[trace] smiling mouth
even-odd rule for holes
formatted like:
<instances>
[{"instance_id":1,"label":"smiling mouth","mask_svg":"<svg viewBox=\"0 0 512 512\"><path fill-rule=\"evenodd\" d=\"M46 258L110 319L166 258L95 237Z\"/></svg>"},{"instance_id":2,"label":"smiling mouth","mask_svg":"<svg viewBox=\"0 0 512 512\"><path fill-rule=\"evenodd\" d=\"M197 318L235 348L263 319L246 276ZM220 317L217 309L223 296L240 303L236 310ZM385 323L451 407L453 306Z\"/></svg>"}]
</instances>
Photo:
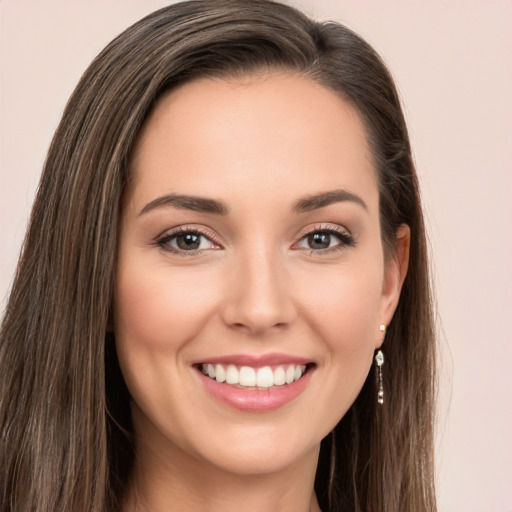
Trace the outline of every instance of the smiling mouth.
<instances>
[{"instance_id":1,"label":"smiling mouth","mask_svg":"<svg viewBox=\"0 0 512 512\"><path fill-rule=\"evenodd\" d=\"M239 366L232 364L219 364L201 363L195 366L200 371L206 376L219 383L223 383L238 389L257 390L267 390L270 388L281 386L286 386L299 380L316 366L314 363L300 364L269 365L261 367L243 366Z\"/></svg>"}]
</instances>

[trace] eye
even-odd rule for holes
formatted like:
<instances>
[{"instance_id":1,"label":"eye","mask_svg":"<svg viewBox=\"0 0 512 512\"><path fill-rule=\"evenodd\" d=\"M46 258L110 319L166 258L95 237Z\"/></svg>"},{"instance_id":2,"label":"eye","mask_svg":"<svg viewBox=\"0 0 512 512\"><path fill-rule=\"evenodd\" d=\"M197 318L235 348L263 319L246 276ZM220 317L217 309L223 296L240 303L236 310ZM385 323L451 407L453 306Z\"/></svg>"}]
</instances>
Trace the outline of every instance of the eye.
<instances>
[{"instance_id":1,"label":"eye","mask_svg":"<svg viewBox=\"0 0 512 512\"><path fill-rule=\"evenodd\" d=\"M325 251L341 249L347 246L351 246L355 245L354 239L350 233L341 227L339 228L328 228L316 229L308 233L300 239L296 247L303 249L309 249L313 251Z\"/></svg>"},{"instance_id":2,"label":"eye","mask_svg":"<svg viewBox=\"0 0 512 512\"><path fill-rule=\"evenodd\" d=\"M220 247L212 241L209 236L197 230L180 229L166 234L157 240L157 245L163 249L171 252L184 254L185 253L194 253L198 251L210 249L217 249Z\"/></svg>"}]
</instances>

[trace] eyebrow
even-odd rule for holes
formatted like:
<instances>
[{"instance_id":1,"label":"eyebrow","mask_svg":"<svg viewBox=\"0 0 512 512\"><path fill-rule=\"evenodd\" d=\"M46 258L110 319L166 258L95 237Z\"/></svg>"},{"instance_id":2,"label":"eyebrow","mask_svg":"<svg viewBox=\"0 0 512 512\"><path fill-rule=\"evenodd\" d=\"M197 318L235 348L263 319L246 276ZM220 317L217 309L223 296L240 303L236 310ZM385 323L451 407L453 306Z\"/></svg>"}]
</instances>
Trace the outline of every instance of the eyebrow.
<instances>
[{"instance_id":1,"label":"eyebrow","mask_svg":"<svg viewBox=\"0 0 512 512\"><path fill-rule=\"evenodd\" d=\"M226 215L230 212L228 206L222 201L210 198L180 194L169 194L159 197L145 205L138 215L140 216L158 208L169 206L180 209L209 213L220 215ZM359 196L353 193L341 189L320 193L302 198L296 202L292 208L292 212L297 213L301 213L316 210L340 202L351 202L359 205L367 211L367 205Z\"/></svg>"},{"instance_id":2,"label":"eyebrow","mask_svg":"<svg viewBox=\"0 0 512 512\"><path fill-rule=\"evenodd\" d=\"M368 210L367 205L360 196L340 188L339 190L328 191L305 197L296 202L292 209L293 212L297 213L306 212L318 209L340 202L351 202L361 206L366 210Z\"/></svg>"},{"instance_id":3,"label":"eyebrow","mask_svg":"<svg viewBox=\"0 0 512 512\"><path fill-rule=\"evenodd\" d=\"M211 213L221 215L227 215L229 210L227 206L224 202L218 200L196 196L177 194L167 194L156 199L147 204L140 212L139 216L158 208L167 206L171 206L179 209L190 210L201 212Z\"/></svg>"}]
</instances>

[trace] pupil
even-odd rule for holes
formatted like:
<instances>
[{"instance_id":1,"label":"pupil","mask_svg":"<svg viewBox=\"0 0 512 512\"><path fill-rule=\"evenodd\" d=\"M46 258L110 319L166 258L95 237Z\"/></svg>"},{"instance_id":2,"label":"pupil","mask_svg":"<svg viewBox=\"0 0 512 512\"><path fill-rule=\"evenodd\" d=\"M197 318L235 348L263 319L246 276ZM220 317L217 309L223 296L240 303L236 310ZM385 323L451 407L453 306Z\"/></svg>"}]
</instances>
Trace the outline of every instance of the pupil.
<instances>
[{"instance_id":1,"label":"pupil","mask_svg":"<svg viewBox=\"0 0 512 512\"><path fill-rule=\"evenodd\" d=\"M330 243L330 235L327 233L315 233L308 236L308 242L311 248L316 249L325 249L329 247Z\"/></svg>"},{"instance_id":2,"label":"pupil","mask_svg":"<svg viewBox=\"0 0 512 512\"><path fill-rule=\"evenodd\" d=\"M188 234L177 236L177 244L180 249L189 250L198 248L200 244L200 236L192 233L188 233Z\"/></svg>"}]
</instances>

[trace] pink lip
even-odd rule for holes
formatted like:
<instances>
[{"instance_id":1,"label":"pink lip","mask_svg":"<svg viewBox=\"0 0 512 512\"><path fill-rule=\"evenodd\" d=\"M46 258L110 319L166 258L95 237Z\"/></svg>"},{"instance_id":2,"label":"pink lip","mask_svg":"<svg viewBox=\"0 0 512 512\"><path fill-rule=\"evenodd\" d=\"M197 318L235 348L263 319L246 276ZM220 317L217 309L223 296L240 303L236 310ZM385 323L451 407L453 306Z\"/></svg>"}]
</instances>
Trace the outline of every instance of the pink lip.
<instances>
[{"instance_id":1,"label":"pink lip","mask_svg":"<svg viewBox=\"0 0 512 512\"><path fill-rule=\"evenodd\" d=\"M263 412L277 409L292 401L302 392L310 381L313 371L313 367L305 373L300 379L290 384L281 385L262 390L250 389L240 389L224 383L220 383L197 370L197 374L207 391L215 398L221 402L229 406L242 411Z\"/></svg>"},{"instance_id":2,"label":"pink lip","mask_svg":"<svg viewBox=\"0 0 512 512\"><path fill-rule=\"evenodd\" d=\"M256 356L245 354L235 354L204 359L193 362L192 365L203 364L232 364L238 366L249 366L255 368L274 365L284 365L288 364L305 365L312 362L312 360L280 353L272 353L270 354Z\"/></svg>"}]
</instances>

